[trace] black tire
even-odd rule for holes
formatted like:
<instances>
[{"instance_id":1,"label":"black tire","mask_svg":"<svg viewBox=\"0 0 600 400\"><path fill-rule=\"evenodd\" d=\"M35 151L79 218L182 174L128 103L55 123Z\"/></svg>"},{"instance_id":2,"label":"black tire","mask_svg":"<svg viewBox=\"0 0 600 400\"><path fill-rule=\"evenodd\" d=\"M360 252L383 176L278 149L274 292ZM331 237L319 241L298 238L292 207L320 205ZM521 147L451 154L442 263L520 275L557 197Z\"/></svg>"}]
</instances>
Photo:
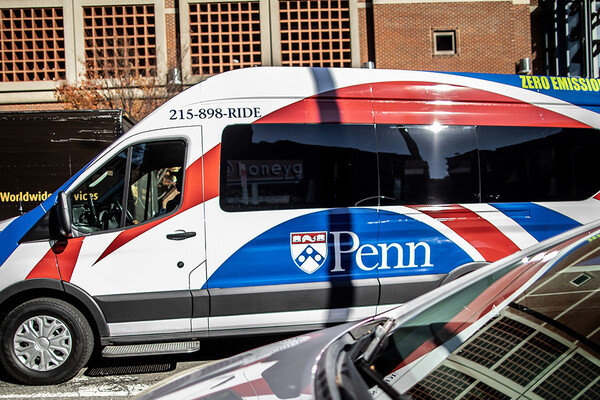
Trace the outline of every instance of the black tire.
<instances>
[{"instance_id":1,"label":"black tire","mask_svg":"<svg viewBox=\"0 0 600 400\"><path fill-rule=\"evenodd\" d=\"M67 381L75 376L88 361L93 351L94 343L93 333L88 322L81 312L67 302L52 298L40 298L31 300L21 304L8 314L0 326L0 360L8 373L21 383L33 385L55 384Z\"/></svg>"}]
</instances>

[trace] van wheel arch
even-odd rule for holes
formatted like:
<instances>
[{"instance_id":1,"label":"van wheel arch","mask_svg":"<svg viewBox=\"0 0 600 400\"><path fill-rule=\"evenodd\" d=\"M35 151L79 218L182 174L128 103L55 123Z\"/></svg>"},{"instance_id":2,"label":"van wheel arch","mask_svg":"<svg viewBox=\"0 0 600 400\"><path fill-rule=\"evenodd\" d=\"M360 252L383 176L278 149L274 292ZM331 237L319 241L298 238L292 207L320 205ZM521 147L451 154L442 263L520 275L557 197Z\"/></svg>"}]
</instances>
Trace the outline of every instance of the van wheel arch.
<instances>
[{"instance_id":1,"label":"van wheel arch","mask_svg":"<svg viewBox=\"0 0 600 400\"><path fill-rule=\"evenodd\" d=\"M50 279L36 279L30 280L22 281L8 287L0 293L0 324L14 308L27 301L44 297L59 299L70 304L81 312L87 320L91 327L98 346L103 338L109 337L108 325L103 313L100 308L91 296L76 286L69 283Z\"/></svg>"},{"instance_id":2,"label":"van wheel arch","mask_svg":"<svg viewBox=\"0 0 600 400\"><path fill-rule=\"evenodd\" d=\"M0 325L3 334L0 340L0 361L7 372L19 382L27 384L51 384L63 382L74 377L89 360L94 349L94 335L87 319L76 307L66 301L50 297L42 297L32 299L20 304L8 313Z\"/></svg>"},{"instance_id":3,"label":"van wheel arch","mask_svg":"<svg viewBox=\"0 0 600 400\"><path fill-rule=\"evenodd\" d=\"M476 270L482 267L491 264L488 262L469 262L471 263L464 264L456 268L449 273L443 280L440 285L440 286L455 280Z\"/></svg>"}]
</instances>

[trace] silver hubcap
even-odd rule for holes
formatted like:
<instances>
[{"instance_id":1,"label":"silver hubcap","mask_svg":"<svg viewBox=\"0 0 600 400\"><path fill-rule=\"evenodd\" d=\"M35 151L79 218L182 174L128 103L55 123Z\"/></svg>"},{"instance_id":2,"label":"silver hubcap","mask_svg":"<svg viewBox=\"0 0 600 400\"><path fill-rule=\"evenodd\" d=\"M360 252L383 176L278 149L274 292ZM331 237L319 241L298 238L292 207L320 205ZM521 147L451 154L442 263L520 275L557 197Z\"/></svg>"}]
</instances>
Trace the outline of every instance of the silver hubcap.
<instances>
[{"instance_id":1,"label":"silver hubcap","mask_svg":"<svg viewBox=\"0 0 600 400\"><path fill-rule=\"evenodd\" d=\"M15 354L21 363L29 369L37 371L50 371L62 365L70 355L72 347L72 340L70 331L63 322L53 317L47 316L35 316L23 322L16 331L13 342Z\"/></svg>"}]
</instances>

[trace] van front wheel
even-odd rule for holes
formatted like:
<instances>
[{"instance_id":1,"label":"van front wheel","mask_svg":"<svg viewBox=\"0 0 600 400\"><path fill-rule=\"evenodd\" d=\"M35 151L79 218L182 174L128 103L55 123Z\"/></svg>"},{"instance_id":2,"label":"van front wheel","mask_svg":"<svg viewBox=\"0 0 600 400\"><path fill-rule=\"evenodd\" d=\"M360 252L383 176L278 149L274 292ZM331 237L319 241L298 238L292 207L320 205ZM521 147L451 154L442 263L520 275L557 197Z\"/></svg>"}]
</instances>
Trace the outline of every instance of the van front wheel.
<instances>
[{"instance_id":1,"label":"van front wheel","mask_svg":"<svg viewBox=\"0 0 600 400\"><path fill-rule=\"evenodd\" d=\"M27 384L54 384L66 381L74 377L87 362L92 354L94 342L92 331L88 322L81 312L69 304L61 300L50 298L40 298L25 302L14 309L1 324L0 360L8 373L20 382Z\"/></svg>"}]
</instances>

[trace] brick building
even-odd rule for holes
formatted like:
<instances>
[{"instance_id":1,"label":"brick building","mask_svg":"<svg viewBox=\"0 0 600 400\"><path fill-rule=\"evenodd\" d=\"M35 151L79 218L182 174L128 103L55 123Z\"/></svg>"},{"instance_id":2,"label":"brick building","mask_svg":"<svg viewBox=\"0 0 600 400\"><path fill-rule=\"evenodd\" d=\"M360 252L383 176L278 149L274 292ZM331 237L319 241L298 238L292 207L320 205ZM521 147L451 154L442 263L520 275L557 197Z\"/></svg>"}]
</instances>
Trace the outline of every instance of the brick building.
<instances>
[{"instance_id":1,"label":"brick building","mask_svg":"<svg viewBox=\"0 0 600 400\"><path fill-rule=\"evenodd\" d=\"M372 60L377 68L508 73L515 73L518 60L536 57L533 27L539 0L233 0L0 0L0 110L60 109L64 106L56 101L52 90L62 81L76 82L91 74L101 76L108 69L127 63L129 70L140 75L155 74L163 84L173 83L192 84L210 75L233 69L263 65L284 65L359 67Z\"/></svg>"}]
</instances>

